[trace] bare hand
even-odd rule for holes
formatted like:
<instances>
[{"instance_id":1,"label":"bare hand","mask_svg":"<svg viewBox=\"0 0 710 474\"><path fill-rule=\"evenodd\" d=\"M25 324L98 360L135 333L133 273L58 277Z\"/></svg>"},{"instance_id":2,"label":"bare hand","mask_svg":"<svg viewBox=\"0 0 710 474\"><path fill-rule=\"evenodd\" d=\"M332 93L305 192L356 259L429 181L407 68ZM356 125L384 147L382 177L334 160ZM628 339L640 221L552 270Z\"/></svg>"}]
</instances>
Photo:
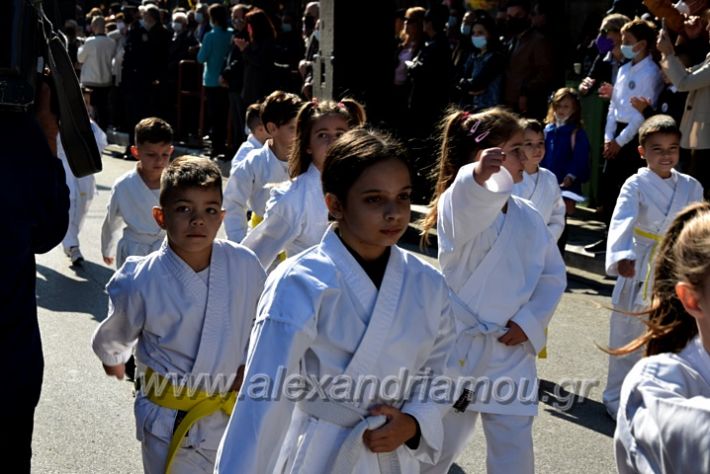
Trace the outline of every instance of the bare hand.
<instances>
[{"instance_id":1,"label":"bare hand","mask_svg":"<svg viewBox=\"0 0 710 474\"><path fill-rule=\"evenodd\" d=\"M698 16L690 16L684 21L683 25L686 35L690 39L696 39L702 34L704 29L702 19Z\"/></svg>"},{"instance_id":2,"label":"bare hand","mask_svg":"<svg viewBox=\"0 0 710 474\"><path fill-rule=\"evenodd\" d=\"M474 169L474 179L479 185L483 186L488 179L494 174L499 172L502 165L506 158L505 154L501 148L491 148L481 151L481 157Z\"/></svg>"},{"instance_id":3,"label":"bare hand","mask_svg":"<svg viewBox=\"0 0 710 474\"><path fill-rule=\"evenodd\" d=\"M623 259L618 262L617 267L618 274L623 277L629 278L633 278L635 275L635 261L627 259Z\"/></svg>"},{"instance_id":4,"label":"bare hand","mask_svg":"<svg viewBox=\"0 0 710 474\"><path fill-rule=\"evenodd\" d=\"M591 89L594 85L596 81L593 78L589 77L585 77L581 82L579 86L578 87L579 91L582 95L586 95Z\"/></svg>"},{"instance_id":5,"label":"bare hand","mask_svg":"<svg viewBox=\"0 0 710 474\"><path fill-rule=\"evenodd\" d=\"M106 265L112 265L114 261L114 257L111 257L103 256L103 260Z\"/></svg>"},{"instance_id":6,"label":"bare hand","mask_svg":"<svg viewBox=\"0 0 710 474\"><path fill-rule=\"evenodd\" d=\"M234 37L234 42L236 45L240 50L240 51L244 51L247 47L249 45L249 41L239 37Z\"/></svg>"},{"instance_id":7,"label":"bare hand","mask_svg":"<svg viewBox=\"0 0 710 474\"><path fill-rule=\"evenodd\" d=\"M103 364L104 372L105 370L106 375L113 376L120 380L124 379L125 373L125 364L121 364L113 366L110 366Z\"/></svg>"},{"instance_id":8,"label":"bare hand","mask_svg":"<svg viewBox=\"0 0 710 474\"><path fill-rule=\"evenodd\" d=\"M608 160L616 158L616 157L619 152L621 148L615 140L613 140L604 144L603 157Z\"/></svg>"},{"instance_id":9,"label":"bare hand","mask_svg":"<svg viewBox=\"0 0 710 474\"><path fill-rule=\"evenodd\" d=\"M639 97L633 96L630 100L631 105L642 114L643 114L646 109L651 106L651 102L648 98L644 97Z\"/></svg>"},{"instance_id":10,"label":"bare hand","mask_svg":"<svg viewBox=\"0 0 710 474\"><path fill-rule=\"evenodd\" d=\"M374 453L380 453L391 452L395 450L407 441L416 435L416 430L417 424L413 417L407 414L403 413L398 409L387 405L381 405L370 410L370 415L373 416L383 415L387 417L387 423L378 429L365 431L363 435L363 441L366 447Z\"/></svg>"},{"instance_id":11,"label":"bare hand","mask_svg":"<svg viewBox=\"0 0 710 474\"><path fill-rule=\"evenodd\" d=\"M507 332L497 340L501 343L510 346L517 345L522 343L528 340L528 337L519 325L511 320L506 325L507 328L509 328Z\"/></svg>"},{"instance_id":12,"label":"bare hand","mask_svg":"<svg viewBox=\"0 0 710 474\"><path fill-rule=\"evenodd\" d=\"M657 37L657 41L656 45L658 50L665 56L674 54L674 47L666 30L665 29L661 29Z\"/></svg>"},{"instance_id":13,"label":"bare hand","mask_svg":"<svg viewBox=\"0 0 710 474\"><path fill-rule=\"evenodd\" d=\"M598 91L598 95L600 98L608 100L611 99L613 92L613 87L610 83L606 82L603 82L600 86Z\"/></svg>"}]
</instances>

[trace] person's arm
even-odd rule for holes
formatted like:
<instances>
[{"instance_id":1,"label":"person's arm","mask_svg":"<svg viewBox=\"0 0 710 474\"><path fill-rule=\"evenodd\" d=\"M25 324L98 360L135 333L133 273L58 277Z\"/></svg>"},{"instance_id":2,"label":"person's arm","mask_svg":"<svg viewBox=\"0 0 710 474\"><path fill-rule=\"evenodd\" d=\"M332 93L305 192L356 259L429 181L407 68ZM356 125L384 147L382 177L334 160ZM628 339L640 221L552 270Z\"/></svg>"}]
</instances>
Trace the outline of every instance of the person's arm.
<instances>
[{"instance_id":1,"label":"person's arm","mask_svg":"<svg viewBox=\"0 0 710 474\"><path fill-rule=\"evenodd\" d=\"M635 261L637 257L634 251L633 237L634 227L638 218L640 203L636 181L628 180L622 187L614 209L609 227L606 257L605 261L606 273L610 276L618 276L618 263L623 260Z\"/></svg>"},{"instance_id":2,"label":"person's arm","mask_svg":"<svg viewBox=\"0 0 710 474\"><path fill-rule=\"evenodd\" d=\"M562 199L559 186L556 186L555 199L553 206L552 213L549 222L547 223L547 227L551 234L555 242L557 242L562 234L565 226L565 221L566 207L563 199Z\"/></svg>"},{"instance_id":3,"label":"person's arm","mask_svg":"<svg viewBox=\"0 0 710 474\"><path fill-rule=\"evenodd\" d=\"M684 67L677 56L673 55L667 55L662 62L663 69L677 89L682 92L697 90L703 88L710 87L710 62L706 62L688 70Z\"/></svg>"},{"instance_id":4,"label":"person's arm","mask_svg":"<svg viewBox=\"0 0 710 474\"><path fill-rule=\"evenodd\" d=\"M89 46L91 46L92 41L88 41L91 39L87 39L87 41L80 46L79 47L77 53L77 60L78 62L83 64L85 62L89 55Z\"/></svg>"},{"instance_id":5,"label":"person's arm","mask_svg":"<svg viewBox=\"0 0 710 474\"><path fill-rule=\"evenodd\" d=\"M115 255L116 235L123 225L124 222L119 205L119 199L117 196L117 186L115 185L111 193L107 207L107 212L102 225L101 234L101 249L104 260L107 264L111 264L107 260L112 260Z\"/></svg>"},{"instance_id":6,"label":"person's arm","mask_svg":"<svg viewBox=\"0 0 710 474\"><path fill-rule=\"evenodd\" d=\"M197 61L200 63L205 63L211 55L212 45L212 39L213 35L209 33L203 38L203 42L199 50L197 56Z\"/></svg>"},{"instance_id":7,"label":"person's arm","mask_svg":"<svg viewBox=\"0 0 710 474\"><path fill-rule=\"evenodd\" d=\"M613 93L609 105L605 124L604 133L604 142L607 143L612 141L615 139L617 124L615 117L615 113L617 105Z\"/></svg>"},{"instance_id":8,"label":"person's arm","mask_svg":"<svg viewBox=\"0 0 710 474\"><path fill-rule=\"evenodd\" d=\"M572 150L572 158L569 163L566 173L566 175L574 176L574 180L581 183L586 182L589 178L590 170L590 166L589 162L590 158L590 145L588 137L584 129L580 128L575 131L574 146Z\"/></svg>"},{"instance_id":9,"label":"person's arm","mask_svg":"<svg viewBox=\"0 0 710 474\"><path fill-rule=\"evenodd\" d=\"M281 199L272 191L272 195L267 205L264 220L245 237L241 243L252 250L256 254L264 268L268 270L280 252L299 234L301 224L295 220L296 211L290 208L294 203L285 196Z\"/></svg>"},{"instance_id":10,"label":"person's arm","mask_svg":"<svg viewBox=\"0 0 710 474\"><path fill-rule=\"evenodd\" d=\"M239 243L243 240L247 233L247 220L246 215L249 198L252 194L254 183L253 167L250 159L248 158L238 164L233 173L229 178L224 193L224 201L223 205L225 210L224 226L229 240Z\"/></svg>"}]
</instances>

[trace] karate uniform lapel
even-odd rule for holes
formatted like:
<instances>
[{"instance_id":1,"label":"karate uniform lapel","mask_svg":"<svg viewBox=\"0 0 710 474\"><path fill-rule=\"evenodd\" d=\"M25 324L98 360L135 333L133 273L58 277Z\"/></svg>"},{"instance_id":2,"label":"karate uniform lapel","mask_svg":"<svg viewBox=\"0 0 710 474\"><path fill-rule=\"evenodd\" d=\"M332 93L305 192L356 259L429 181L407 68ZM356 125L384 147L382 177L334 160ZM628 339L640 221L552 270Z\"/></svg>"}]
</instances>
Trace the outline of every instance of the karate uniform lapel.
<instances>
[{"instance_id":1,"label":"karate uniform lapel","mask_svg":"<svg viewBox=\"0 0 710 474\"><path fill-rule=\"evenodd\" d=\"M689 202L691 187L691 181L684 176L682 176L674 170L670 170L675 179L675 188L669 209L664 220L662 228L664 230L669 228L672 221L680 210L690 203Z\"/></svg>"}]
</instances>

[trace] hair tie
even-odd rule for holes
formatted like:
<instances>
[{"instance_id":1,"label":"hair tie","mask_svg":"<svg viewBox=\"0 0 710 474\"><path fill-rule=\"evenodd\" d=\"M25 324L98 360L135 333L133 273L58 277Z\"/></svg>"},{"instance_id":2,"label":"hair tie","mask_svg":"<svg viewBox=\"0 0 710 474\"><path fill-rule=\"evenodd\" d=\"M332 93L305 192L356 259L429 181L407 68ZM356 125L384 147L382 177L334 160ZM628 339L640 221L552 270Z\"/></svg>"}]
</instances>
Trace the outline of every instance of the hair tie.
<instances>
[{"instance_id":1,"label":"hair tie","mask_svg":"<svg viewBox=\"0 0 710 474\"><path fill-rule=\"evenodd\" d=\"M342 101L340 101L337 103L337 107L344 110L345 111L347 111L347 107L345 105Z\"/></svg>"},{"instance_id":2,"label":"hair tie","mask_svg":"<svg viewBox=\"0 0 710 474\"><path fill-rule=\"evenodd\" d=\"M468 132L467 135L472 136L476 134L481 123L480 118L473 123ZM475 143L479 143L485 139L490 133L490 131L484 131L474 137Z\"/></svg>"},{"instance_id":3,"label":"hair tie","mask_svg":"<svg viewBox=\"0 0 710 474\"><path fill-rule=\"evenodd\" d=\"M462 114L462 119L465 120L470 116L470 112L466 111L463 111Z\"/></svg>"}]
</instances>

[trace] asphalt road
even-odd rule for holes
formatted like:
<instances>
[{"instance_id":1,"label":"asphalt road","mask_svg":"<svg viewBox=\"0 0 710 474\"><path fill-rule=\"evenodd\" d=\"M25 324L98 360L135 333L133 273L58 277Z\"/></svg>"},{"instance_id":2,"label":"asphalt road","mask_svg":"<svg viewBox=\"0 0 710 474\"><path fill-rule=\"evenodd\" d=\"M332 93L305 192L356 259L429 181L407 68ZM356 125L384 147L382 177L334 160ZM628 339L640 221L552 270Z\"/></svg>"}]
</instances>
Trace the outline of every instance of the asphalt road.
<instances>
[{"instance_id":1,"label":"asphalt road","mask_svg":"<svg viewBox=\"0 0 710 474\"><path fill-rule=\"evenodd\" d=\"M44 386L35 421L33 473L136 473L142 471L140 445L136 440L132 404L132 384L107 378L89 345L91 333L106 314L107 300L104 288L113 271L102 263L100 252L100 229L111 185L118 176L132 167L134 163L106 157L104 161L104 171L96 177L100 192L93 203L81 237L81 249L86 259L81 268L72 268L59 247L37 258L37 283L38 309L45 354ZM607 341L610 288L595 281L571 280L549 329L548 358L538 362L542 393L538 416L534 424L536 471L540 473L615 473L612 448L613 425L600 402L606 374L606 357L594 344L603 345ZM485 473L485 442L479 427L476 438L451 472Z\"/></svg>"}]
</instances>

